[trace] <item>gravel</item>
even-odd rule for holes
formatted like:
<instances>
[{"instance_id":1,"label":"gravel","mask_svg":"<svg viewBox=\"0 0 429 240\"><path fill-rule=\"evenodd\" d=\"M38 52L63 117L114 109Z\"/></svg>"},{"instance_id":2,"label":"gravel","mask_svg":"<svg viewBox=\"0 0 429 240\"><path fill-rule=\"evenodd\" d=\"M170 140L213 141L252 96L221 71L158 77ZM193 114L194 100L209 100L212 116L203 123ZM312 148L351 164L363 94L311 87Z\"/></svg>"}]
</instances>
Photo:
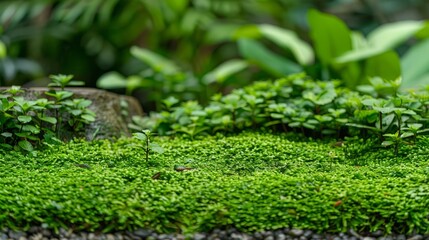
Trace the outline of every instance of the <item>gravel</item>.
<instances>
[{"instance_id":1,"label":"gravel","mask_svg":"<svg viewBox=\"0 0 429 240\"><path fill-rule=\"evenodd\" d=\"M186 235L178 233L170 234L160 234L150 230L144 229L139 229L135 231L126 231L114 233L108 233L104 234L100 233L74 232L64 229L60 229L57 233L41 227L32 227L27 231L14 231L7 229L0 232L0 240L50 240L137 240L141 239L156 240L183 240L187 239L200 240L254 240L429 240L429 234L425 235L418 234L410 235L399 234L385 235L383 231L378 231L371 233L364 234L358 233L352 229L345 233L333 234L328 234L318 233L310 230L294 229L280 229L273 231L268 231L252 233L243 233L233 228L226 230L217 229L208 233L196 233L192 235Z\"/></svg>"}]
</instances>

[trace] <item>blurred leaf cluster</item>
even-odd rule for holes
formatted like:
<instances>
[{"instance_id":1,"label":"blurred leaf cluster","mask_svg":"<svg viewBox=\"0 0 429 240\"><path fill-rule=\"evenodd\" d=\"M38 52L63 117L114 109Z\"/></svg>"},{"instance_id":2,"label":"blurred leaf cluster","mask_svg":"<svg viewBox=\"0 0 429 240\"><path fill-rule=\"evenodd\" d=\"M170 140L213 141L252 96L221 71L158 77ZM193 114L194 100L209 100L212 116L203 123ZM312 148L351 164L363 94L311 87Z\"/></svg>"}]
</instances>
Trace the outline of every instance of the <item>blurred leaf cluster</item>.
<instances>
[{"instance_id":1,"label":"blurred leaf cluster","mask_svg":"<svg viewBox=\"0 0 429 240\"><path fill-rule=\"evenodd\" d=\"M301 71L303 67L315 60L323 62L315 45L316 55L311 57L310 39L317 46L315 39L308 31L307 10L311 8L337 15L353 30L358 30L365 35L382 24L407 19L424 19L429 16L428 3L423 0L416 0L405 3L399 0L334 0L328 1L306 0L249 0L245 1L231 0L166 0L162 1L142 0L121 1L117 0L35 0L31 1L17 0L0 1L0 85L44 85L47 75L58 72L75 75L77 79L84 80L87 86L96 86L97 79L104 75L123 85L123 79L127 80L127 93L149 86L144 92L137 92L146 107L156 107L165 96L174 93L182 100L197 99L207 102L212 92L227 91L233 88L242 86L254 80L277 77ZM153 57L164 62L173 62L175 67L150 65ZM319 69L317 64L314 68L304 69L316 76L327 72ZM397 48L401 54L410 46L408 41ZM422 42L420 49L407 52L415 55L426 47ZM168 60L159 59L157 54ZM247 67L251 70L241 71Z\"/></svg>"}]
</instances>

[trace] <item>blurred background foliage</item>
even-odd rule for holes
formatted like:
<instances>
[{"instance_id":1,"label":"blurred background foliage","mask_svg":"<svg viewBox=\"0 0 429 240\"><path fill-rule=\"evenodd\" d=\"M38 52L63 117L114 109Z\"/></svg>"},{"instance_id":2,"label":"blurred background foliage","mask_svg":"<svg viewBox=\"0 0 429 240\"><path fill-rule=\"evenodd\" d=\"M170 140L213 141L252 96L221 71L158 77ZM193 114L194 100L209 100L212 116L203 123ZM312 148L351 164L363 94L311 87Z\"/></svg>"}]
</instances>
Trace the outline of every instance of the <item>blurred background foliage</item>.
<instances>
[{"instance_id":1,"label":"blurred background foliage","mask_svg":"<svg viewBox=\"0 0 429 240\"><path fill-rule=\"evenodd\" d=\"M97 80L104 79L113 91L136 95L147 110L158 109L160 101L173 93L179 100L196 99L206 103L210 96L217 92L226 92L233 88L245 85L255 80L278 77L279 73L256 67L241 59L255 58L253 54L264 50L250 41L237 43L236 34L238 30L247 31L244 27L253 24L268 24L292 31L301 39L311 42L307 20L307 11L311 8L336 15L346 23L349 28L366 34L383 24L404 20L420 20L429 18L429 2L424 0L232 0L53 0L2 0L0 6L0 85L15 85L34 86L45 85L48 75L58 73L73 74L75 78L86 82L86 86L93 87L97 86ZM273 43L262 39L263 46L281 54L288 62L291 54ZM401 56L414 40L410 40L396 49ZM269 56L274 62L284 60L276 56ZM314 66L307 71L319 73ZM304 70L298 67L290 72ZM247 47L253 51L242 51ZM124 88L123 79L128 83ZM248 67L248 71L240 71Z\"/></svg>"}]
</instances>

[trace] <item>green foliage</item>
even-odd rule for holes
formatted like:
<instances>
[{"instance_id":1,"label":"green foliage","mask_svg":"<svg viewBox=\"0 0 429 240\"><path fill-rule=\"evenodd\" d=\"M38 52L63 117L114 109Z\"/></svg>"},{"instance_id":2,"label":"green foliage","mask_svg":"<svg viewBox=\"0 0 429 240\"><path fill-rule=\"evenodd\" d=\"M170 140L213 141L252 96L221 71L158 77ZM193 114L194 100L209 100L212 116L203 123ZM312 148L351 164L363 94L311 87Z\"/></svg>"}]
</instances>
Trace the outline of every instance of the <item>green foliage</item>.
<instances>
[{"instance_id":1,"label":"green foliage","mask_svg":"<svg viewBox=\"0 0 429 240\"><path fill-rule=\"evenodd\" d=\"M145 154L145 159L147 163L149 160L149 155L150 151L152 151L161 154L165 151L164 150L162 147L155 143L151 142L151 131L149 130L142 130L141 132L133 133L133 137L143 142L143 147Z\"/></svg>"},{"instance_id":2,"label":"green foliage","mask_svg":"<svg viewBox=\"0 0 429 240\"><path fill-rule=\"evenodd\" d=\"M3 93L0 97L0 137L1 147L5 149L20 149L29 152L33 152L35 146L38 147L44 144L48 145L60 142L60 139L70 138L74 135L84 130L85 125L95 121L95 113L87 108L91 105L91 101L84 99L72 99L73 93L63 89L67 84L72 82L72 76L57 75L52 77L53 83L49 86L59 86L61 90L52 89L45 93L48 98L39 98L35 100L28 100L19 95L25 92L17 85L3 91Z\"/></svg>"},{"instance_id":3,"label":"green foliage","mask_svg":"<svg viewBox=\"0 0 429 240\"><path fill-rule=\"evenodd\" d=\"M312 137L322 137L329 136L339 138L347 136L358 136L362 138L378 137L380 144L385 141L386 134L395 134L399 131L399 136L408 136L427 133L408 126L419 126L421 130L429 128L426 120L428 116L427 101L427 90L411 93L399 93L399 82L393 81L384 81L379 78L372 78L369 85L361 88L365 93L355 92L341 87L338 81L315 81L304 74L299 74L272 81L261 81L242 89L237 89L225 96L215 95L210 103L205 108L194 101L179 103L174 97L164 100L165 110L144 119L134 118L133 129L148 128L161 135L168 135L183 134L192 139L200 135L213 135L219 132L223 133L238 132L249 129L269 129L286 132L290 131L299 132ZM384 146L394 145L385 143ZM403 129L407 130L406 134Z\"/></svg>"},{"instance_id":4,"label":"green foliage","mask_svg":"<svg viewBox=\"0 0 429 240\"><path fill-rule=\"evenodd\" d=\"M328 142L303 138L295 135L256 133L245 133L228 137L220 135L192 141L179 138L156 138L166 151L163 155L152 155L155 164L149 168L140 161L145 152L138 139L99 140L90 142L75 140L61 146L40 151L37 157L11 151L0 156L0 213L0 228L24 229L34 225L42 225L51 229L67 228L76 231L116 231L149 228L159 232L174 232L191 233L231 227L250 232L290 227L337 233L353 229L358 232L376 231L425 234L428 230L428 197L428 137L422 137L415 146L407 146L399 157L395 158L388 150L361 151L353 163L344 156L343 149L348 147L335 148ZM175 171L175 165L192 167L190 171ZM366 142L353 143L356 148L365 147Z\"/></svg>"}]
</instances>

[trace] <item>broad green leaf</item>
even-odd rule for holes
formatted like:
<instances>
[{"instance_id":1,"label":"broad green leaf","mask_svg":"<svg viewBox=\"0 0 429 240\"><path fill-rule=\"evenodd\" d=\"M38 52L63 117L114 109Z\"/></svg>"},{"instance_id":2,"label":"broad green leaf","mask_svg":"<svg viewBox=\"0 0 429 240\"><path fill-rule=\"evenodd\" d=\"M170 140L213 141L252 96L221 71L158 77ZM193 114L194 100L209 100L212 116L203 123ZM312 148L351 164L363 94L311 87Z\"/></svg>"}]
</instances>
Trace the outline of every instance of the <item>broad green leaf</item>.
<instances>
[{"instance_id":1,"label":"broad green leaf","mask_svg":"<svg viewBox=\"0 0 429 240\"><path fill-rule=\"evenodd\" d=\"M295 32L275 26L266 24L261 24L259 28L263 36L267 38L275 43L281 47L291 51L297 60L299 64L304 65L308 65L314 62L314 54L311 46L297 36Z\"/></svg>"},{"instance_id":2,"label":"broad green leaf","mask_svg":"<svg viewBox=\"0 0 429 240\"><path fill-rule=\"evenodd\" d=\"M425 23L422 21L413 21L403 21L392 23L384 24L379 27L373 31L367 36L369 46L380 46L385 50L392 49L396 47L414 35L424 27Z\"/></svg>"},{"instance_id":3,"label":"broad green leaf","mask_svg":"<svg viewBox=\"0 0 429 240\"><path fill-rule=\"evenodd\" d=\"M109 72L105 74L104 74L98 79L96 84L98 88L109 89L121 88L125 88L127 84L125 78L120 74L116 72Z\"/></svg>"},{"instance_id":4,"label":"broad green leaf","mask_svg":"<svg viewBox=\"0 0 429 240\"><path fill-rule=\"evenodd\" d=\"M178 73L179 72L179 68L175 65L175 63L162 56L151 51L146 49L133 46L131 49L131 54L138 59L142 61L148 65L153 69L158 72L162 72L164 74L169 75L173 75Z\"/></svg>"},{"instance_id":5,"label":"broad green leaf","mask_svg":"<svg viewBox=\"0 0 429 240\"><path fill-rule=\"evenodd\" d=\"M429 84L429 63L428 59L429 47L429 39L426 39L411 48L401 59L403 79L401 87L403 89L416 87L425 85Z\"/></svg>"},{"instance_id":6,"label":"broad green leaf","mask_svg":"<svg viewBox=\"0 0 429 240\"><path fill-rule=\"evenodd\" d=\"M1 41L0 42L0 59L2 59L6 57L7 55L7 49L5 44Z\"/></svg>"},{"instance_id":7,"label":"broad green leaf","mask_svg":"<svg viewBox=\"0 0 429 240\"><path fill-rule=\"evenodd\" d=\"M18 116L18 120L23 123L27 123L31 121L32 119L32 117L31 116L23 115L22 116Z\"/></svg>"},{"instance_id":8,"label":"broad green leaf","mask_svg":"<svg viewBox=\"0 0 429 240\"><path fill-rule=\"evenodd\" d=\"M322 13L313 9L309 10L307 18L310 28L310 35L313 41L315 50L318 57L322 64L326 66L330 64L332 60L346 52L351 50L352 48L351 34L350 31L343 21L336 17L328 14Z\"/></svg>"},{"instance_id":9,"label":"broad green leaf","mask_svg":"<svg viewBox=\"0 0 429 240\"><path fill-rule=\"evenodd\" d=\"M337 58L336 61L338 63L344 63L353 61L357 61L369 58L383 53L396 47L401 44L414 35L420 30L424 28L424 22L418 21L403 21L394 23L385 24L376 29L369 34L367 38L367 47L363 48L354 49L345 53Z\"/></svg>"},{"instance_id":10,"label":"broad green leaf","mask_svg":"<svg viewBox=\"0 0 429 240\"><path fill-rule=\"evenodd\" d=\"M266 48L260 43L254 40L248 39L238 39L239 50L242 56L251 61L255 63L262 68L275 76L279 77L290 74L295 73L303 71L302 70L301 66L279 55L272 52Z\"/></svg>"},{"instance_id":11,"label":"broad green leaf","mask_svg":"<svg viewBox=\"0 0 429 240\"><path fill-rule=\"evenodd\" d=\"M424 27L415 34L416 38L422 39L429 38L429 21L425 21L425 23Z\"/></svg>"},{"instance_id":12,"label":"broad green leaf","mask_svg":"<svg viewBox=\"0 0 429 240\"><path fill-rule=\"evenodd\" d=\"M179 13L186 9L187 5L188 7L189 0L165 0L166 4L176 13Z\"/></svg>"},{"instance_id":13,"label":"broad green leaf","mask_svg":"<svg viewBox=\"0 0 429 240\"><path fill-rule=\"evenodd\" d=\"M256 25L246 25L235 30L233 37L234 39L249 38L256 39L261 37L262 35L260 30L258 26Z\"/></svg>"},{"instance_id":14,"label":"broad green leaf","mask_svg":"<svg viewBox=\"0 0 429 240\"><path fill-rule=\"evenodd\" d=\"M369 77L373 77L377 76L387 80L393 80L399 78L401 75L401 65L399 57L397 53L393 51L387 51L387 52L374 56L368 59L365 63L365 76Z\"/></svg>"},{"instance_id":15,"label":"broad green leaf","mask_svg":"<svg viewBox=\"0 0 429 240\"><path fill-rule=\"evenodd\" d=\"M241 27L237 24L225 23L217 23L219 24L214 24L208 28L204 38L204 41L209 44L214 44L219 43L224 41L228 41L233 39L234 33Z\"/></svg>"},{"instance_id":16,"label":"broad green leaf","mask_svg":"<svg viewBox=\"0 0 429 240\"><path fill-rule=\"evenodd\" d=\"M24 150L30 152L34 150L32 144L29 142L25 140L21 140L23 141L19 141L18 144L19 147Z\"/></svg>"},{"instance_id":17,"label":"broad green leaf","mask_svg":"<svg viewBox=\"0 0 429 240\"><path fill-rule=\"evenodd\" d=\"M204 83L209 84L215 82L221 83L231 76L243 70L247 67L248 67L248 63L246 61L234 59L225 62L220 65L205 75L203 78Z\"/></svg>"}]
</instances>

